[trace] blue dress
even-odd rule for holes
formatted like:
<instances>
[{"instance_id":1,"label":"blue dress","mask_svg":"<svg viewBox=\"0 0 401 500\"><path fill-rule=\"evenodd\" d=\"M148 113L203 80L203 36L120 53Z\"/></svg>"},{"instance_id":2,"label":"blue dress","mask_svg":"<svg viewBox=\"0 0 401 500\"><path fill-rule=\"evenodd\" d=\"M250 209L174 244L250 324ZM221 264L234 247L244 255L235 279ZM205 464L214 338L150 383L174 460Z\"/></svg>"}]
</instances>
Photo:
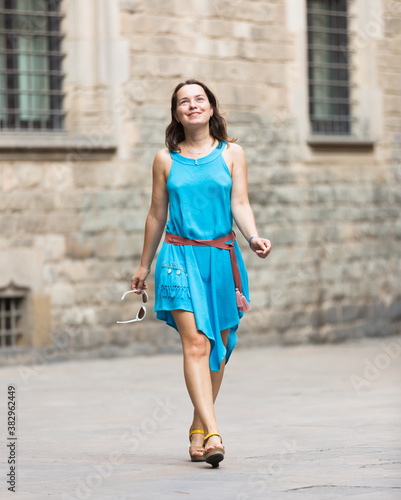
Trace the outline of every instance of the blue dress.
<instances>
[{"instance_id":1,"label":"blue dress","mask_svg":"<svg viewBox=\"0 0 401 500\"><path fill-rule=\"evenodd\" d=\"M239 312L237 307L234 281L229 250L209 246L175 245L163 241L155 267L155 306L156 318L166 322L170 326L178 330L171 311L177 309L194 312L198 330L202 331L210 340L211 348L209 363L211 370L218 371L224 358L226 364L237 341L236 332L244 312ZM210 154L196 160L187 158L176 152L170 152L173 160L167 183L167 189L169 196L169 219L166 225L166 231L186 238L206 240L219 238L228 234L232 231L231 193L232 181L229 170L222 155L226 142L221 142ZM249 302L248 276L238 243L235 241L234 246L241 278L242 292ZM226 349L223 343L220 331L230 328ZM227 243L233 240L228 238Z\"/></svg>"}]
</instances>

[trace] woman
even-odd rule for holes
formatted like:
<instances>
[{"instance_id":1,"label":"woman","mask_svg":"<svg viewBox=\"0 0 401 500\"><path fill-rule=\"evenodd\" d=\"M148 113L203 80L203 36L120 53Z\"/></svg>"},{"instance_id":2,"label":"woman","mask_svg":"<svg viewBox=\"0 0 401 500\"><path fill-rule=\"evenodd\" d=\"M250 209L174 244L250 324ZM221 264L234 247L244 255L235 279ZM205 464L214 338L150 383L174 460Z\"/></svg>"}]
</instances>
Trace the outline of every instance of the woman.
<instances>
[{"instance_id":1,"label":"woman","mask_svg":"<svg viewBox=\"0 0 401 500\"><path fill-rule=\"evenodd\" d=\"M205 461L216 468L223 459L225 451L215 418L214 403L221 384L225 366L236 343L236 331L244 312L250 309L247 272L232 227L232 217L258 258L266 258L271 249L270 241L258 236L247 192L247 165L243 149L227 136L225 121L219 112L215 96L205 84L196 80L187 80L176 87L172 95L171 110L171 122L166 130L166 148L156 154L153 165L153 186L151 206L147 217L141 264L131 281L131 289L145 290L153 259L166 226L166 236L157 259L155 273L155 307L156 317L179 331L183 349L185 382L194 408L193 420L189 432L190 446L189 451L192 461ZM166 224L169 203L170 217Z\"/></svg>"}]
</instances>

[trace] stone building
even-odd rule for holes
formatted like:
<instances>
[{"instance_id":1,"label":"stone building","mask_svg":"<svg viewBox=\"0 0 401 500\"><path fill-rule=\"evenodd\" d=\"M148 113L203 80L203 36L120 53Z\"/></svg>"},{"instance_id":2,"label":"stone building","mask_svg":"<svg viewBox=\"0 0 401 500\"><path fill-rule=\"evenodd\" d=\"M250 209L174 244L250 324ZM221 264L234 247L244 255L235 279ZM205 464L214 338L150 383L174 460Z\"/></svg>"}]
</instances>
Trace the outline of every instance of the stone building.
<instances>
[{"instance_id":1,"label":"stone building","mask_svg":"<svg viewBox=\"0 0 401 500\"><path fill-rule=\"evenodd\" d=\"M134 305L120 300L140 262L145 220L150 204L152 159L163 146L172 90L179 81L193 77L203 80L215 91L228 122L229 133L244 147L248 161L248 189L259 233L272 241L273 250L267 260L258 259L234 225L249 274L252 310L244 316L239 329L239 345L333 342L368 336L391 336L400 333L401 317L400 245L401 231L401 0L372 0L20 0L0 0L0 173L1 177L0 218L0 354L32 353L33 346L42 358L76 355L146 352L180 348L177 332L156 319L153 311L155 258L148 281L150 301L145 322L117 326L116 321L133 315Z\"/></svg>"}]
</instances>

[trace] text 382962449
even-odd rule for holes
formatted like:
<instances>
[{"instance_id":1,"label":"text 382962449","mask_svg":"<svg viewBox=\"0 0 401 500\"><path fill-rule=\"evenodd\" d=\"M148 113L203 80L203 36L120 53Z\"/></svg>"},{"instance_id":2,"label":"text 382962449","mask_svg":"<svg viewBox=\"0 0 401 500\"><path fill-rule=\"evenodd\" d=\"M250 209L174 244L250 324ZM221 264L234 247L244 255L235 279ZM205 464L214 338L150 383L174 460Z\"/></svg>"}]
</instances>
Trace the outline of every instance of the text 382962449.
<instances>
[{"instance_id":1,"label":"text 382962449","mask_svg":"<svg viewBox=\"0 0 401 500\"><path fill-rule=\"evenodd\" d=\"M7 474L7 482L8 490L14 492L16 491L16 467L17 459L16 454L17 444L17 437L16 433L17 429L16 424L16 388L12 385L8 385L8 396L7 405L8 409L7 416L7 422L8 438L7 436L8 460L9 470Z\"/></svg>"}]
</instances>

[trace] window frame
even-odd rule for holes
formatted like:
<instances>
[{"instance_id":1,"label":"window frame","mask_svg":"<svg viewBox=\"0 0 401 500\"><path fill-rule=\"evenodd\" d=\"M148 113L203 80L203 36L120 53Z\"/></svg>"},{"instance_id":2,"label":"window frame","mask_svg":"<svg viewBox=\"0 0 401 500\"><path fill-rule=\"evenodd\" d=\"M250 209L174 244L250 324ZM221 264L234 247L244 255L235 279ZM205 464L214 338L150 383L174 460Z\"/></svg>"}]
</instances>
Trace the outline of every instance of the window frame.
<instances>
[{"instance_id":1,"label":"window frame","mask_svg":"<svg viewBox=\"0 0 401 500\"><path fill-rule=\"evenodd\" d=\"M60 10L63 15L61 25L63 36L63 52L65 56L63 63L64 77L63 82L65 118L63 130L15 130L9 129L0 131L0 161L26 160L33 161L60 161L67 167L77 166L83 161L108 160L114 157L121 142L121 138L118 132L124 125L121 110L128 107L124 86L129 82L130 43L121 32L121 7L119 2L82 2L82 0L60 0Z\"/></svg>"},{"instance_id":2,"label":"window frame","mask_svg":"<svg viewBox=\"0 0 401 500\"><path fill-rule=\"evenodd\" d=\"M370 18L379 28L384 23L380 12L381 0L372 0L372 7L368 12L364 7L363 0L349 0L349 46L350 68L350 85L351 89L353 125L351 135L334 135L312 134L309 117L308 104L307 26L306 1L294 0L285 0L286 24L288 35L291 39L294 49L294 58L287 63L290 75L287 83L289 90L289 110L297 126L297 132L301 148L301 156L306 162L315 158L314 153L332 151L354 151L362 153L371 153L383 130L382 109L383 92L379 84L376 59L377 45L384 37L383 30L379 29L369 37L363 37L364 31ZM360 44L360 38L367 40Z\"/></svg>"}]
</instances>

